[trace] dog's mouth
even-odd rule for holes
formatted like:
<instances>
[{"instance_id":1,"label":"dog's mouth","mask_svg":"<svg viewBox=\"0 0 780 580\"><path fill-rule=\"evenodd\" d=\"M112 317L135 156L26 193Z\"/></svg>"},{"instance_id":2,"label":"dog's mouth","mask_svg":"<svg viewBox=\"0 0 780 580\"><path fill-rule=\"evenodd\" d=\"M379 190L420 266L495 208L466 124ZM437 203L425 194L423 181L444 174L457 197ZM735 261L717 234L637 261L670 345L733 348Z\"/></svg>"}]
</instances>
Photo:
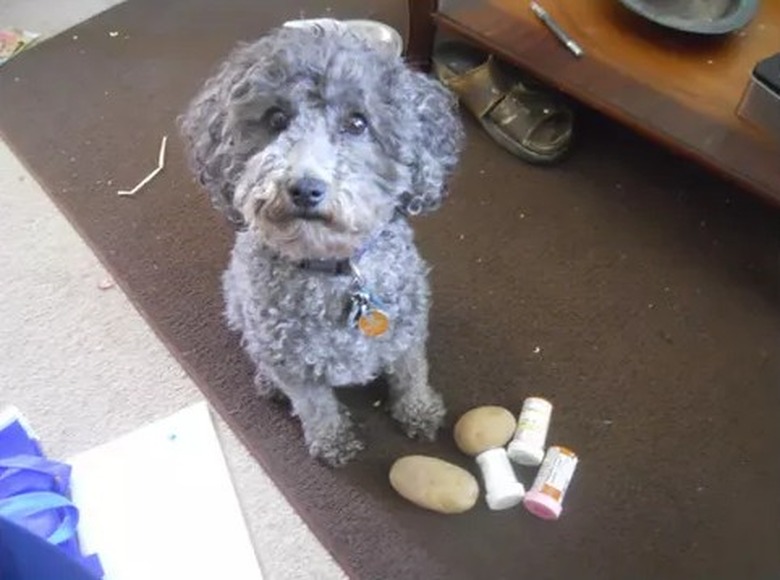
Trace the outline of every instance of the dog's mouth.
<instances>
[{"instance_id":1,"label":"dog's mouth","mask_svg":"<svg viewBox=\"0 0 780 580\"><path fill-rule=\"evenodd\" d=\"M287 204L275 203L266 203L258 202L256 206L256 215L272 225L283 227L292 225L296 223L306 223L321 224L331 228L340 229L335 216L333 212L326 209L318 208L300 208L291 206Z\"/></svg>"},{"instance_id":2,"label":"dog's mouth","mask_svg":"<svg viewBox=\"0 0 780 580\"><path fill-rule=\"evenodd\" d=\"M318 223L327 226L331 226L335 225L335 218L331 213L324 211L312 209L296 209L298 208L284 211L273 211L265 212L264 217L270 223L277 226L285 226L297 223Z\"/></svg>"},{"instance_id":3,"label":"dog's mouth","mask_svg":"<svg viewBox=\"0 0 780 580\"><path fill-rule=\"evenodd\" d=\"M321 222L325 224L329 224L333 222L333 216L327 213L313 209L308 208L304 209L297 209L289 213L291 218L309 222Z\"/></svg>"}]
</instances>

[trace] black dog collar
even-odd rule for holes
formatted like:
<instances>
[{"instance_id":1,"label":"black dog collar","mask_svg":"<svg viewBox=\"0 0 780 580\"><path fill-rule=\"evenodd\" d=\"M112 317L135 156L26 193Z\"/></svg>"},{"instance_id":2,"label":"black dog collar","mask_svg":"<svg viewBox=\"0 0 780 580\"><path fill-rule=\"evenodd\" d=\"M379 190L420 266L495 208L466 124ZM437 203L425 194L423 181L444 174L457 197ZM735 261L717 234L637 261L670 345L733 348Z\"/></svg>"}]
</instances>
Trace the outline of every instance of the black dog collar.
<instances>
[{"instance_id":1,"label":"black dog collar","mask_svg":"<svg viewBox=\"0 0 780 580\"><path fill-rule=\"evenodd\" d=\"M325 274L340 275L352 275L351 259L322 259L320 260L303 260L298 263L299 268Z\"/></svg>"}]
</instances>

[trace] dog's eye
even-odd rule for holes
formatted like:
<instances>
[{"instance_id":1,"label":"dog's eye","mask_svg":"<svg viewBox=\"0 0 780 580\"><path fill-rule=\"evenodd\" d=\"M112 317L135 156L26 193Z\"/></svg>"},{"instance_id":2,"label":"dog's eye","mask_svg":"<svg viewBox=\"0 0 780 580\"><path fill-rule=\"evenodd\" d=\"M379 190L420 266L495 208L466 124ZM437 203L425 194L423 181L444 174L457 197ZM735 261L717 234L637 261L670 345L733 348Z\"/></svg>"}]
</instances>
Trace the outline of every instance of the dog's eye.
<instances>
[{"instance_id":1,"label":"dog's eye","mask_svg":"<svg viewBox=\"0 0 780 580\"><path fill-rule=\"evenodd\" d=\"M354 135L359 135L365 132L368 126L368 123L365 117L359 113L352 113L345 119L343 127L344 132Z\"/></svg>"},{"instance_id":2,"label":"dog's eye","mask_svg":"<svg viewBox=\"0 0 780 580\"><path fill-rule=\"evenodd\" d=\"M264 117L264 122L269 129L274 132L280 132L286 129L290 122L290 115L280 108L275 107L267 111Z\"/></svg>"}]
</instances>

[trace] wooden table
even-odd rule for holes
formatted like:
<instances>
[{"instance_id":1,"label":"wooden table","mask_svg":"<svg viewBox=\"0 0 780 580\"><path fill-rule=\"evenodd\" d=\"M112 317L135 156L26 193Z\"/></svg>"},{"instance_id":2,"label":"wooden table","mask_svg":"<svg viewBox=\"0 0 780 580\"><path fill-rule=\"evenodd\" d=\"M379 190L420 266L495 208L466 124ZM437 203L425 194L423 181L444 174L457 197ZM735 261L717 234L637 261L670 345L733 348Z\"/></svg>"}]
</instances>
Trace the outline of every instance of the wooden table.
<instances>
[{"instance_id":1,"label":"wooden table","mask_svg":"<svg viewBox=\"0 0 780 580\"><path fill-rule=\"evenodd\" d=\"M578 60L535 18L526 0L409 0L410 13L409 60L424 64L431 56L435 27L450 31L526 70L570 96L719 173L776 204L780 204L780 142L739 118L735 112L756 62L780 51L780 0L764 0L755 19L742 31L725 37L703 38L665 30L642 20L623 8L616 0L539 0L542 5L585 50L585 55Z\"/></svg>"}]
</instances>

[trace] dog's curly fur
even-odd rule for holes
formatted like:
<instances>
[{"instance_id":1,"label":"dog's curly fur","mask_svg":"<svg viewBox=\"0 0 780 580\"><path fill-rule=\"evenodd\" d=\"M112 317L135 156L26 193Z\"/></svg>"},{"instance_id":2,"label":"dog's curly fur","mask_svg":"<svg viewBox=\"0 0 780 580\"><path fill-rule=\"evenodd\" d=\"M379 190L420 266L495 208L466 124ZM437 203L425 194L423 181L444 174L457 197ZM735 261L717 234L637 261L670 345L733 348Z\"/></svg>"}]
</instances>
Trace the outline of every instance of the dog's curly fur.
<instances>
[{"instance_id":1,"label":"dog's curly fur","mask_svg":"<svg viewBox=\"0 0 780 580\"><path fill-rule=\"evenodd\" d=\"M414 246L412 230L404 215L437 209L446 192L446 183L458 159L463 134L453 97L435 81L406 67L402 60L373 47L347 30L315 28L278 28L256 42L237 48L195 98L181 121L191 167L217 207L241 227L223 281L229 327L241 333L243 346L257 368L255 382L262 395L281 393L289 398L302 426L311 454L335 466L348 460L363 447L354 434L348 414L333 394L332 387L367 383L383 372L389 377L392 413L411 436L433 437L446 412L441 398L429 385L425 349L429 303L427 267ZM388 333L371 339L347 323L345 315L352 278L301 268L301 260L352 259L393 323ZM315 208L300 209L289 194L302 179L315 180L325 197Z\"/></svg>"}]
</instances>

